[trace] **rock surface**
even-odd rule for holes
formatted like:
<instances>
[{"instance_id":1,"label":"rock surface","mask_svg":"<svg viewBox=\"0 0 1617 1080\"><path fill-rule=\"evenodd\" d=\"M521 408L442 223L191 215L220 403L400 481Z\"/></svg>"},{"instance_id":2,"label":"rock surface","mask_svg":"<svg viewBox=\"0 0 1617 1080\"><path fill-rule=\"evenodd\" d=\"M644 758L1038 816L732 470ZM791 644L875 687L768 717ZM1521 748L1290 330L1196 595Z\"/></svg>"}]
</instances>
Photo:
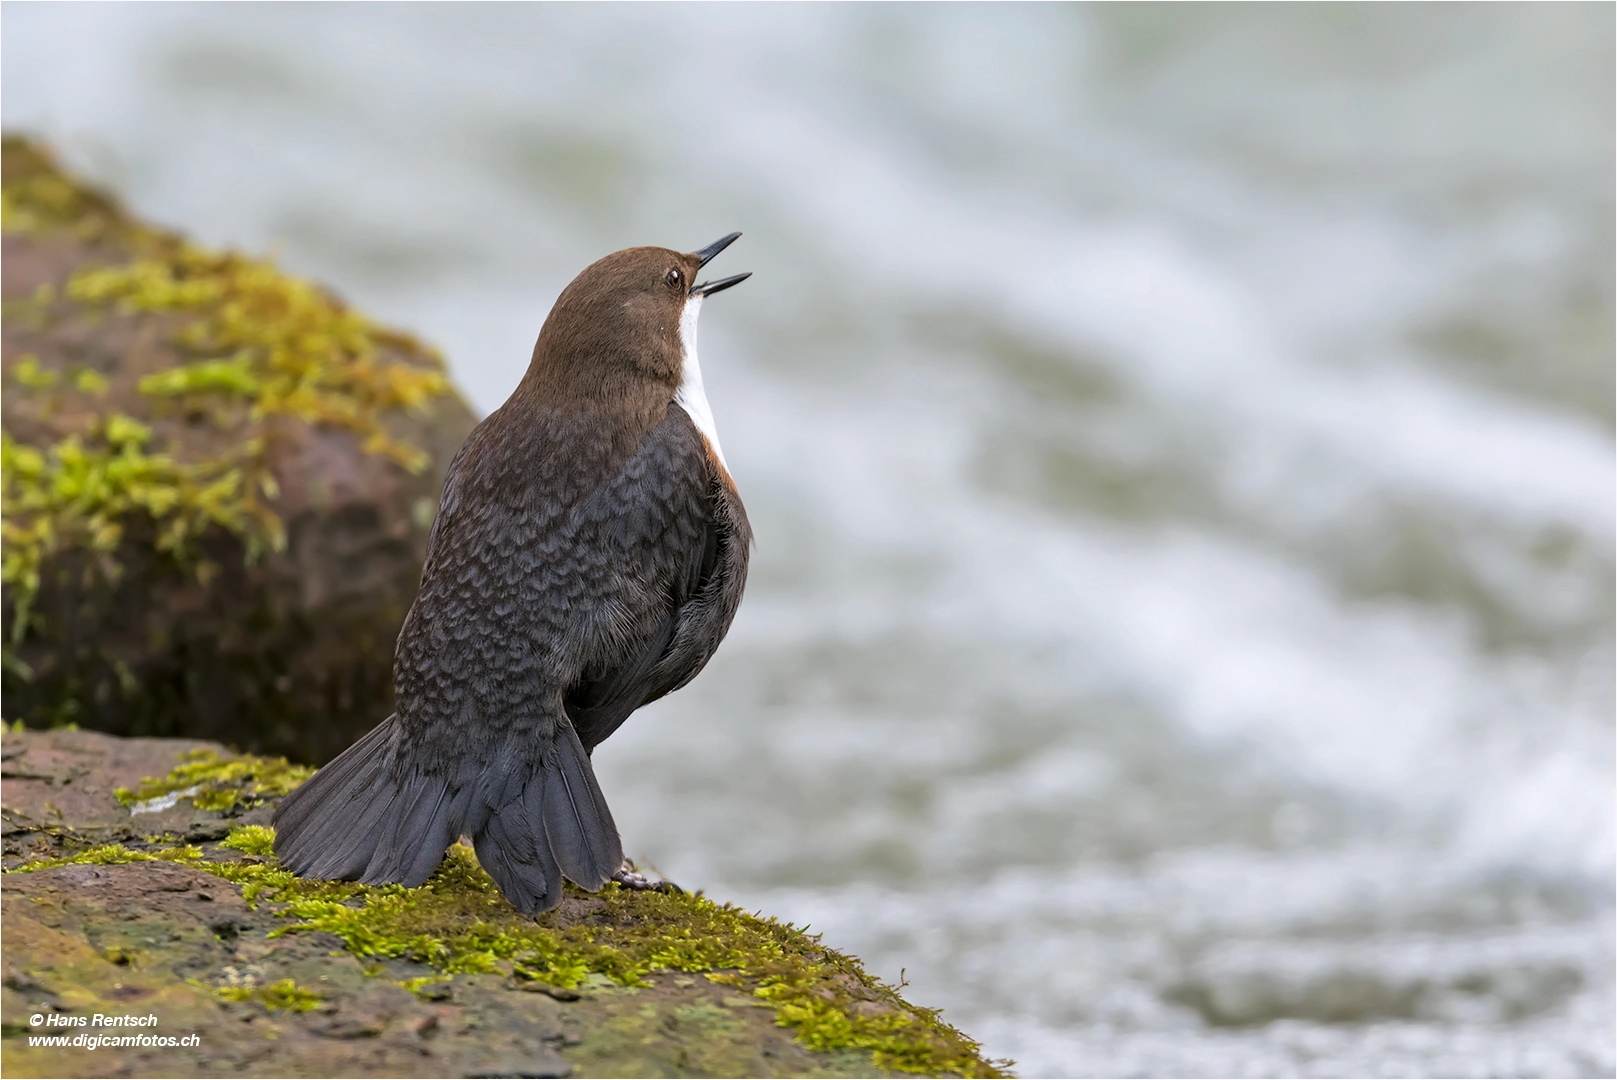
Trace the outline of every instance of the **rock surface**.
<instances>
[{"instance_id":1,"label":"rock surface","mask_svg":"<svg viewBox=\"0 0 1617 1080\"><path fill-rule=\"evenodd\" d=\"M240 255L205 251L129 217L111 199L68 178L35 145L4 141L3 338L5 469L4 716L39 726L69 722L120 734L204 737L318 764L389 714L393 641L416 591L425 544L447 463L475 422L434 354L406 335L376 327L323 290Z\"/></svg>"},{"instance_id":2,"label":"rock surface","mask_svg":"<svg viewBox=\"0 0 1617 1080\"><path fill-rule=\"evenodd\" d=\"M800 932L690 896L608 890L594 896L576 891L537 924L578 943L581 929L600 948L620 926L667 935L665 950L631 985L593 970L535 979L521 956L480 971L445 971L456 962L431 958L445 943L418 938L402 956L368 940L388 933L384 925L343 934L311 929L295 915L290 889L244 885L220 876L276 872L271 855L244 854L237 840L268 820L277 797L309 772L196 741L116 738L91 731L6 731L1 741L5 875L0 881L4 926L4 982L0 994L0 1063L6 1076L887 1076L885 1066L934 1075L1005 1075L969 1040L866 976L857 964ZM131 1034L197 1038L196 1046L88 1047L29 1045L29 1037ZM528 923L495 896L480 916L459 916L454 932L484 941ZM354 893L340 913L465 888L443 872L421 890L347 888ZM692 911L722 915L743 933L727 941L709 942L679 920ZM713 948L740 951L735 967L711 969L689 959ZM157 1017L154 1027L93 1027L97 1015ZM607 949L592 964L612 971ZM135 798L181 784L166 797Z\"/></svg>"}]
</instances>

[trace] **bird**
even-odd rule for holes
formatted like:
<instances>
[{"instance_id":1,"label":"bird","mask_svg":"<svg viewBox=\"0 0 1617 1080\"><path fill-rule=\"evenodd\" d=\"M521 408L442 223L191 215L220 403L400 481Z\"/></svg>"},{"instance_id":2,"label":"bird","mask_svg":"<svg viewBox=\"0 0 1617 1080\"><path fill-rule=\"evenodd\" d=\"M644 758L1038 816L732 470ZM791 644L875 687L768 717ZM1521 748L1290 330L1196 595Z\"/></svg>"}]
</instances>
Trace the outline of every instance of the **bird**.
<instances>
[{"instance_id":1,"label":"bird","mask_svg":"<svg viewBox=\"0 0 1617 1080\"><path fill-rule=\"evenodd\" d=\"M515 909L532 917L561 903L564 877L593 892L624 872L621 838L593 770L592 752L638 708L690 683L712 657L735 617L745 585L753 532L719 442L697 354L697 319L704 300L749 278L749 272L698 284L698 272L741 235L732 233L692 253L641 246L609 254L584 269L560 294L541 328L529 366L510 398L476 427L451 461L427 545L420 588L396 641L394 713L284 798L273 815L274 849L283 866L301 877L422 886L458 839L470 838L479 862Z\"/></svg>"}]
</instances>

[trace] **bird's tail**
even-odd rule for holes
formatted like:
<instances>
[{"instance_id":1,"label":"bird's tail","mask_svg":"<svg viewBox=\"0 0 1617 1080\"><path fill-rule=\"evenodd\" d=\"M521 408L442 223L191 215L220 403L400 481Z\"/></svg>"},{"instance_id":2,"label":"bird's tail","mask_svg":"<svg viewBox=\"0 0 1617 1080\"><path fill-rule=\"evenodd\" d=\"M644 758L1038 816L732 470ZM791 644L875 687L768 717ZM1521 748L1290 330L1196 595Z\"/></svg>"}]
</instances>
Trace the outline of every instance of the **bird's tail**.
<instances>
[{"instance_id":1,"label":"bird's tail","mask_svg":"<svg viewBox=\"0 0 1617 1080\"><path fill-rule=\"evenodd\" d=\"M510 902L527 915L550 909L560 902L563 876L592 891L604 885L623 864L619 834L595 777L591 763L571 723L564 718L536 766L526 755L506 754L484 773L483 789L494 797L472 800L486 808L487 816L471 833L478 859Z\"/></svg>"},{"instance_id":2,"label":"bird's tail","mask_svg":"<svg viewBox=\"0 0 1617 1080\"><path fill-rule=\"evenodd\" d=\"M413 887L423 884L440 863L454 836L450 827L448 788L444 778L413 770L396 770L392 766L399 753L402 733L396 717L389 717L284 799L274 813L275 850L283 865L302 877L356 880L369 884L397 882Z\"/></svg>"},{"instance_id":3,"label":"bird's tail","mask_svg":"<svg viewBox=\"0 0 1617 1080\"><path fill-rule=\"evenodd\" d=\"M409 767L397 718L390 717L283 800L275 814L275 849L283 865L300 876L419 886L428 879L457 835L471 835L480 862L510 902L527 915L547 910L561 902L563 875L591 891L606 883L622 864L622 852L617 830L576 732L566 719L537 755L532 746L509 746L462 783L454 784L442 774Z\"/></svg>"}]
</instances>

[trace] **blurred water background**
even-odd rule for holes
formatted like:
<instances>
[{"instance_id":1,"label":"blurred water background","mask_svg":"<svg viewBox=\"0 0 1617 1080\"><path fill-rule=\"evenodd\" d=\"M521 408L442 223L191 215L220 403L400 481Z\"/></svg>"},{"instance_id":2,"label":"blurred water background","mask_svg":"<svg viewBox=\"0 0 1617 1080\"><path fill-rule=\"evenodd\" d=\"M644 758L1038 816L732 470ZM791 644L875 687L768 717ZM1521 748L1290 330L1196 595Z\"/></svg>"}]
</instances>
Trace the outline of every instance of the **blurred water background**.
<instances>
[{"instance_id":1,"label":"blurred water background","mask_svg":"<svg viewBox=\"0 0 1617 1080\"><path fill-rule=\"evenodd\" d=\"M1031 1075L1613 1075L1613 8L1609 5L1009 6L5 5L3 9L3 124L47 136L69 163L206 242L265 250L445 348L458 383L485 413L515 386L551 300L584 264L623 245L699 246L734 228L747 233L714 269L756 276L706 307L702 356L717 423L759 537L747 600L723 650L696 684L634 717L597 759L629 850L678 881L823 931Z\"/></svg>"}]
</instances>

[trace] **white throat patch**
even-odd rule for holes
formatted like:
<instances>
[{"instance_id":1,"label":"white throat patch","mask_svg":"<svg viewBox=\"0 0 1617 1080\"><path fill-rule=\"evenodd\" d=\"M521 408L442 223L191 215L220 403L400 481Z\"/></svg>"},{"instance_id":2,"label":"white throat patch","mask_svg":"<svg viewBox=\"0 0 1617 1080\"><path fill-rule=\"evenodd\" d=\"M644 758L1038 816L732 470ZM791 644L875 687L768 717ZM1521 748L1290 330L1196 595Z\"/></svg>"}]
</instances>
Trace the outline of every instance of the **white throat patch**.
<instances>
[{"instance_id":1,"label":"white throat patch","mask_svg":"<svg viewBox=\"0 0 1617 1080\"><path fill-rule=\"evenodd\" d=\"M682 381L675 400L688 414L700 432L705 436L722 466L728 468L721 449L711 409L704 389L697 348L697 320L704 296L687 298L680 322L680 334L682 350Z\"/></svg>"}]
</instances>

